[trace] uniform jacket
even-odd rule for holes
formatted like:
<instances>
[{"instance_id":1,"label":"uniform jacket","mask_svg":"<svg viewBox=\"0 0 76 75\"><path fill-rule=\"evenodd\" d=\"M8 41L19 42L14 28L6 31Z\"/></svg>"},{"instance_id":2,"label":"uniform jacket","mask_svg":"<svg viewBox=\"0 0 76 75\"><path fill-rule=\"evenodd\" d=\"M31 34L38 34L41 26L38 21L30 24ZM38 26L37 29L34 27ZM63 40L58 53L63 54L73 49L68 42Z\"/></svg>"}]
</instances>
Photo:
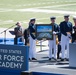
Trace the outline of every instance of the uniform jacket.
<instances>
[{"instance_id":1,"label":"uniform jacket","mask_svg":"<svg viewBox=\"0 0 76 75\"><path fill-rule=\"evenodd\" d=\"M75 42L76 38L76 26L74 26L73 25L74 33L72 33L72 42Z\"/></svg>"},{"instance_id":2,"label":"uniform jacket","mask_svg":"<svg viewBox=\"0 0 76 75\"><path fill-rule=\"evenodd\" d=\"M54 24L54 31L59 33L56 34L60 33L59 32L59 27L55 22Z\"/></svg>"},{"instance_id":3,"label":"uniform jacket","mask_svg":"<svg viewBox=\"0 0 76 75\"><path fill-rule=\"evenodd\" d=\"M56 33L57 36L58 34L58 41L62 40L61 39L61 35L60 30L59 24L58 26L55 22L54 25L54 30Z\"/></svg>"},{"instance_id":4,"label":"uniform jacket","mask_svg":"<svg viewBox=\"0 0 76 75\"><path fill-rule=\"evenodd\" d=\"M29 31L32 38L35 39L36 38L35 33L35 31L34 24L30 23L32 24L29 24Z\"/></svg>"},{"instance_id":5,"label":"uniform jacket","mask_svg":"<svg viewBox=\"0 0 76 75\"><path fill-rule=\"evenodd\" d=\"M60 23L60 30L61 34L65 35L66 36L67 36L67 32L71 32L72 34L72 24L73 23L64 21Z\"/></svg>"}]
</instances>

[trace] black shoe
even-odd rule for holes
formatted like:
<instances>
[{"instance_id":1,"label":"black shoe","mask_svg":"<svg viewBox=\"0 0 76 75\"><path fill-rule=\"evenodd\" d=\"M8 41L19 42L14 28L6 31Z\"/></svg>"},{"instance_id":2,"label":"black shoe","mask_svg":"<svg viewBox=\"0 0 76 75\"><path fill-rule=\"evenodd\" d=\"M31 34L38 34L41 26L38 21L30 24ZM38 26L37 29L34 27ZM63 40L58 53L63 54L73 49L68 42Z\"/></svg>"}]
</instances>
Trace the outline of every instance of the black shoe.
<instances>
[{"instance_id":1,"label":"black shoe","mask_svg":"<svg viewBox=\"0 0 76 75\"><path fill-rule=\"evenodd\" d=\"M63 59L60 57L58 58L56 59Z\"/></svg>"},{"instance_id":2,"label":"black shoe","mask_svg":"<svg viewBox=\"0 0 76 75\"><path fill-rule=\"evenodd\" d=\"M61 61L64 61L64 59L61 59Z\"/></svg>"},{"instance_id":3,"label":"black shoe","mask_svg":"<svg viewBox=\"0 0 76 75\"><path fill-rule=\"evenodd\" d=\"M59 59L59 57L56 58Z\"/></svg>"},{"instance_id":4,"label":"black shoe","mask_svg":"<svg viewBox=\"0 0 76 75\"><path fill-rule=\"evenodd\" d=\"M69 59L67 58L64 60L69 61Z\"/></svg>"},{"instance_id":5,"label":"black shoe","mask_svg":"<svg viewBox=\"0 0 76 75\"><path fill-rule=\"evenodd\" d=\"M57 59L61 59L61 57L57 57Z\"/></svg>"},{"instance_id":6,"label":"black shoe","mask_svg":"<svg viewBox=\"0 0 76 75\"><path fill-rule=\"evenodd\" d=\"M61 57L58 59L63 59Z\"/></svg>"},{"instance_id":7,"label":"black shoe","mask_svg":"<svg viewBox=\"0 0 76 75\"><path fill-rule=\"evenodd\" d=\"M38 60L36 58L32 58L32 60Z\"/></svg>"},{"instance_id":8,"label":"black shoe","mask_svg":"<svg viewBox=\"0 0 76 75\"><path fill-rule=\"evenodd\" d=\"M51 61L51 58L48 59Z\"/></svg>"}]
</instances>

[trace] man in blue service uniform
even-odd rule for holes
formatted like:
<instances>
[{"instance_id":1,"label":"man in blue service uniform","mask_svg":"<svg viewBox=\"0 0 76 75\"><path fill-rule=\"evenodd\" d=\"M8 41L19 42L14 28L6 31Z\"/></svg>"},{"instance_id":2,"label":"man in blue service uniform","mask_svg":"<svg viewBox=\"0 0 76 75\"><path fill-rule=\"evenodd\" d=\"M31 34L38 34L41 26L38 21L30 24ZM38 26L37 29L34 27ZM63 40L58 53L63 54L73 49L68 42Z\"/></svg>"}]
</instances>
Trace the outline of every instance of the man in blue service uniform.
<instances>
[{"instance_id":1,"label":"man in blue service uniform","mask_svg":"<svg viewBox=\"0 0 76 75\"><path fill-rule=\"evenodd\" d=\"M54 51L54 55L53 59L55 60L56 60L57 56L56 43L56 36L59 32L59 27L55 22L56 17L52 17L50 18L51 22L51 26L52 24L54 29L53 30L53 40L49 40L49 60L51 60L52 58L52 48Z\"/></svg>"},{"instance_id":2,"label":"man in blue service uniform","mask_svg":"<svg viewBox=\"0 0 76 75\"><path fill-rule=\"evenodd\" d=\"M69 22L69 15L64 15L64 17L65 21L61 22L60 25L61 37L61 45L62 57L61 61L65 61L63 60L66 58L67 62L69 59L69 45L72 31L72 24L73 23ZM65 47L67 49L67 53L66 57L65 56Z\"/></svg>"},{"instance_id":3,"label":"man in blue service uniform","mask_svg":"<svg viewBox=\"0 0 76 75\"><path fill-rule=\"evenodd\" d=\"M29 60L37 60L36 57L36 42L35 29L35 23L36 19L35 18L31 18L33 19L30 19L29 26L29 34L30 32L29 39L30 46L29 51Z\"/></svg>"}]
</instances>

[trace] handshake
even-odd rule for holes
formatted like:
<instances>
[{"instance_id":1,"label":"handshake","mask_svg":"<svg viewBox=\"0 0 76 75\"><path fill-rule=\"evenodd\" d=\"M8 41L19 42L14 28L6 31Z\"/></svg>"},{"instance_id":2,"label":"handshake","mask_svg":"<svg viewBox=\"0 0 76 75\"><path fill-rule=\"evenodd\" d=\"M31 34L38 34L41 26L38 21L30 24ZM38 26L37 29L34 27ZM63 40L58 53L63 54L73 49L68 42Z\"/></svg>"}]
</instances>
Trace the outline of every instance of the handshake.
<instances>
[{"instance_id":1,"label":"handshake","mask_svg":"<svg viewBox=\"0 0 76 75\"><path fill-rule=\"evenodd\" d=\"M71 33L69 32L67 32L68 39L69 37L71 40L72 36L71 38Z\"/></svg>"}]
</instances>

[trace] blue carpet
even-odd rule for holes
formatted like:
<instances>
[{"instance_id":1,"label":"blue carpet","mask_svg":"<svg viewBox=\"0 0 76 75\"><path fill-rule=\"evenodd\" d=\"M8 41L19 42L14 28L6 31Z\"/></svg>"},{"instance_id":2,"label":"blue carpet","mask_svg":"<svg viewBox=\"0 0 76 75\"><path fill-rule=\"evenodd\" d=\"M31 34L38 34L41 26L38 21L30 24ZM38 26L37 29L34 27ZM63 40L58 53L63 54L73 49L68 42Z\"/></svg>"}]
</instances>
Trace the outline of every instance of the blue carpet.
<instances>
[{"instance_id":1,"label":"blue carpet","mask_svg":"<svg viewBox=\"0 0 76 75\"><path fill-rule=\"evenodd\" d=\"M33 75L63 75L65 74L60 74L48 73L37 72L33 72Z\"/></svg>"}]
</instances>

